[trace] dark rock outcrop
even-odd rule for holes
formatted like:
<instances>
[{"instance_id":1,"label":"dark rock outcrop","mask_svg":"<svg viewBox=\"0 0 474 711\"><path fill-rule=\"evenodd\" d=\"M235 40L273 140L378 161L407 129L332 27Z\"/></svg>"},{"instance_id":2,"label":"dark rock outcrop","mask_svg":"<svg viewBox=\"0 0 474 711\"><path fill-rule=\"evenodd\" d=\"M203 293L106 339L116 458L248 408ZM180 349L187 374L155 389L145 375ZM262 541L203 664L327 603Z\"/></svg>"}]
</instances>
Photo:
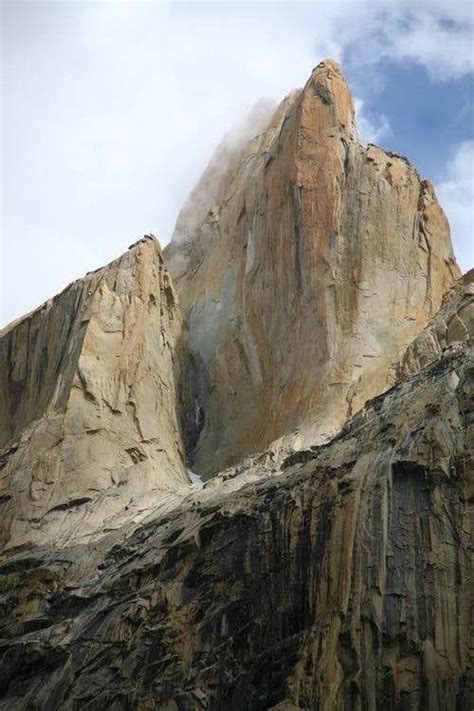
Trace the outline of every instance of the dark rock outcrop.
<instances>
[{"instance_id":1,"label":"dark rock outcrop","mask_svg":"<svg viewBox=\"0 0 474 711\"><path fill-rule=\"evenodd\" d=\"M465 343L368 404L331 443L307 451L301 462L273 466L263 460L254 483L238 485L251 472L231 473L176 501L164 515L154 515L129 536L116 532L91 545L60 549L39 547L4 558L0 571L2 583L1 708L180 709L431 709L468 709L468 549L467 486L474 450L468 435L472 407L474 362Z\"/></svg>"}]
</instances>

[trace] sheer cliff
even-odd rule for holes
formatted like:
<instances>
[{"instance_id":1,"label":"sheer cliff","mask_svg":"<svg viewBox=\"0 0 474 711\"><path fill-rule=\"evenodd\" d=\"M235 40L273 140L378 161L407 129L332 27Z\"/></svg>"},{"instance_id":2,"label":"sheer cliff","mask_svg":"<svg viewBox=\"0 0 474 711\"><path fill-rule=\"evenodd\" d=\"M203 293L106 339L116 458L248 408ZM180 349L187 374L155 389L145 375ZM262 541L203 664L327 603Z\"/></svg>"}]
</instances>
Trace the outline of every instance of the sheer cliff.
<instances>
[{"instance_id":1,"label":"sheer cliff","mask_svg":"<svg viewBox=\"0 0 474 711\"><path fill-rule=\"evenodd\" d=\"M157 241L149 236L131 247L123 257L67 287L63 292L0 334L1 424L0 504L1 508L0 541L11 546L48 541L75 540L92 532L98 533L147 507L154 498L189 485L178 413L182 352L183 325L174 290L165 268Z\"/></svg>"},{"instance_id":2,"label":"sheer cliff","mask_svg":"<svg viewBox=\"0 0 474 711\"><path fill-rule=\"evenodd\" d=\"M163 253L176 287L188 329L195 403L198 414L189 446L195 470L208 475L290 433L297 447L335 432L364 402L392 384L396 375L394 367L401 353L439 308L442 296L460 274L453 255L448 224L430 183L422 179L406 159L371 145L366 147L357 140L352 99L344 77L336 63L327 60L316 67L303 90L285 98L265 128L250 141L221 146L179 216L173 240Z\"/></svg>"},{"instance_id":3,"label":"sheer cliff","mask_svg":"<svg viewBox=\"0 0 474 711\"><path fill-rule=\"evenodd\" d=\"M163 709L167 711L222 710L417 711L470 711L474 687L469 656L469 554L474 444L472 421L474 390L474 270L461 277L452 252L449 227L432 187L404 158L358 141L351 96L338 65L328 60L317 66L304 88L289 95L277 109L261 103L243 127L222 143L180 214L172 243L163 251L150 234L112 263L88 275L0 333L0 709L20 711Z\"/></svg>"}]
</instances>

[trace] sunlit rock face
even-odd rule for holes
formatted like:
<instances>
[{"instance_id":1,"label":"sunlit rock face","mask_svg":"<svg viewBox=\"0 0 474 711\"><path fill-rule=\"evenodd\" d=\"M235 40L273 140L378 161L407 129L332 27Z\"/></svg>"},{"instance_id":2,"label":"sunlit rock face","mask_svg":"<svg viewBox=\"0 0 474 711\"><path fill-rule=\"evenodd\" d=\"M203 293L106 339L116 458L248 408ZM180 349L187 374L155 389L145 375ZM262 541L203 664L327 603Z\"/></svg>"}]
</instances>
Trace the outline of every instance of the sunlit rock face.
<instances>
[{"instance_id":1,"label":"sunlit rock face","mask_svg":"<svg viewBox=\"0 0 474 711\"><path fill-rule=\"evenodd\" d=\"M469 507L474 459L472 428L474 365L474 271L459 279L446 220L432 189L403 158L357 141L351 97L338 67L328 60L317 67L304 89L289 96L277 110L261 103L243 128L224 142L183 209L165 259L173 274L174 288L157 241L148 235L116 261L72 284L55 298L0 332L0 709L81 709L197 711L317 709L321 711L469 711L473 684L469 672Z\"/></svg>"},{"instance_id":2,"label":"sunlit rock face","mask_svg":"<svg viewBox=\"0 0 474 711\"><path fill-rule=\"evenodd\" d=\"M295 447L333 433L368 399L395 382L394 366L403 350L437 310L444 294L460 274L452 253L449 226L430 183L422 179L405 158L359 142L356 134L352 97L338 65L326 60L314 70L304 89L288 96L270 119L260 110L255 128L260 132L249 142L247 125L241 140L224 141L179 216L173 241L165 250L165 261L173 276L189 332L196 418L188 446L195 470L209 475L289 433Z\"/></svg>"},{"instance_id":3,"label":"sunlit rock face","mask_svg":"<svg viewBox=\"0 0 474 711\"><path fill-rule=\"evenodd\" d=\"M139 512L154 498L188 485L178 413L179 405L178 382L181 377L182 321L175 293L155 239L146 237L109 265L78 280L34 312L4 330L0 339L0 360L1 396L0 410L2 458L1 485L1 541L9 546L50 541L76 542L89 533L100 533Z\"/></svg>"}]
</instances>

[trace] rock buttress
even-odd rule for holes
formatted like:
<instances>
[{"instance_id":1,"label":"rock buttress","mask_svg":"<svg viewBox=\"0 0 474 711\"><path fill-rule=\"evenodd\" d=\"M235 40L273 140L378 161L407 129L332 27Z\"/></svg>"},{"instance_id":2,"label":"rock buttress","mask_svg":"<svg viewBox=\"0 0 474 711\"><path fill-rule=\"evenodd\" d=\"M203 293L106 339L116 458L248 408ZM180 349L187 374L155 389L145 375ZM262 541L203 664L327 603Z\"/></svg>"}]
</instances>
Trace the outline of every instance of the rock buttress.
<instances>
[{"instance_id":1,"label":"rock buttress","mask_svg":"<svg viewBox=\"0 0 474 711\"><path fill-rule=\"evenodd\" d=\"M100 534L110 526L117 526L124 516L132 518L163 493L176 490L188 484L179 417L183 327L177 299L155 238L141 240L119 259L67 287L62 293L2 332L0 340L0 371L2 395L0 409L2 446L0 479L1 541L11 546L55 540L76 542L80 536L93 532Z\"/></svg>"}]
</instances>

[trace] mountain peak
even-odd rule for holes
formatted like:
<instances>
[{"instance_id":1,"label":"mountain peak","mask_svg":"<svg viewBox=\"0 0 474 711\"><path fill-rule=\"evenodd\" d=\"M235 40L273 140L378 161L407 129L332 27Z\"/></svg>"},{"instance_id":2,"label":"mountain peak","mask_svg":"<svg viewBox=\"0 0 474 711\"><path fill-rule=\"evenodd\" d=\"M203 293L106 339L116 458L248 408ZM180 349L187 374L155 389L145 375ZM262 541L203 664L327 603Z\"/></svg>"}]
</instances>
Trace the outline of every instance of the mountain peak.
<instances>
[{"instance_id":1,"label":"mountain peak","mask_svg":"<svg viewBox=\"0 0 474 711\"><path fill-rule=\"evenodd\" d=\"M311 84L315 85L319 82L343 81L347 87L347 83L341 67L335 60L329 59L324 59L315 67L314 67L306 85Z\"/></svg>"},{"instance_id":2,"label":"mountain peak","mask_svg":"<svg viewBox=\"0 0 474 711\"><path fill-rule=\"evenodd\" d=\"M193 467L207 475L300 429L294 441L304 440L308 426L312 437L326 438L369 398L394 381L393 363L437 309L445 292L460 274L453 257L448 223L433 193L406 159L373 146L366 148L357 139L351 93L339 65L327 59L314 69L303 90L284 99L260 136L239 149L227 164L225 152L217 152L179 217L175 236L163 256L173 276L188 327L197 387L195 397L203 413L202 426L193 447Z\"/></svg>"},{"instance_id":3,"label":"mountain peak","mask_svg":"<svg viewBox=\"0 0 474 711\"><path fill-rule=\"evenodd\" d=\"M472 273L459 282L447 221L433 191L405 158L356 140L350 91L338 66L329 59L316 67L303 90L293 92L276 108L262 106L221 145L179 216L172 244L163 253L153 235L146 235L114 262L83 277L0 335L0 444L1 706L6 709L288 709L471 709L468 697L469 530L466 525L468 473L474 455L469 437L474 297Z\"/></svg>"},{"instance_id":4,"label":"mountain peak","mask_svg":"<svg viewBox=\"0 0 474 711\"><path fill-rule=\"evenodd\" d=\"M308 112L313 122L321 131L325 127L329 129L335 128L349 139L355 138L354 111L354 106L349 86L339 65L331 59L327 59L318 64L313 70L303 90L302 99L302 109Z\"/></svg>"}]
</instances>

